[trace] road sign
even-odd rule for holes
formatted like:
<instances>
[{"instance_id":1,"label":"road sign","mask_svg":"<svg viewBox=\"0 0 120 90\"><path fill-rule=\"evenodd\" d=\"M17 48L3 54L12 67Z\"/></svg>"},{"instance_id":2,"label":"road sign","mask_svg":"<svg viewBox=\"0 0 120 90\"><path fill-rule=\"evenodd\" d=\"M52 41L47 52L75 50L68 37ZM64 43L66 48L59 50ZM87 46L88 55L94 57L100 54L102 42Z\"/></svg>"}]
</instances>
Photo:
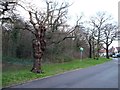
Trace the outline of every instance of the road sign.
<instances>
[{"instance_id":1,"label":"road sign","mask_svg":"<svg viewBox=\"0 0 120 90\"><path fill-rule=\"evenodd\" d=\"M82 56L83 54L82 53L84 49L85 48L80 47L80 50L81 54L80 52L81 55L80 56L82 61Z\"/></svg>"},{"instance_id":2,"label":"road sign","mask_svg":"<svg viewBox=\"0 0 120 90\"><path fill-rule=\"evenodd\" d=\"M83 51L84 50L81 46L80 49L80 51Z\"/></svg>"}]
</instances>

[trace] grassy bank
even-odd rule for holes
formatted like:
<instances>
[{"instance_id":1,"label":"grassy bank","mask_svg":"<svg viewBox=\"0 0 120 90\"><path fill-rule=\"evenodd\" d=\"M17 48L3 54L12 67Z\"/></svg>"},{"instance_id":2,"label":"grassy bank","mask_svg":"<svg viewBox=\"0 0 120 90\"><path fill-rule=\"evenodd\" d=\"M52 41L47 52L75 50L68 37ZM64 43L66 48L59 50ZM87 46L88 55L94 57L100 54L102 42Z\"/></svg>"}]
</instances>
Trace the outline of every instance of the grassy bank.
<instances>
[{"instance_id":1,"label":"grassy bank","mask_svg":"<svg viewBox=\"0 0 120 90\"><path fill-rule=\"evenodd\" d=\"M8 64L10 63L3 64L2 82L3 86L3 87L11 85L20 83L25 82L30 80L34 80L35 79L44 77L53 75L65 72L65 71L72 70L79 68L84 68L89 67L94 65L103 63L111 60L109 58L109 60L105 58L100 58L99 60L89 59L85 59L81 61L79 60L75 60L68 62L64 63L50 64L45 64L42 66L44 73L42 74L35 74L31 72L30 71L30 70L32 66L32 65L27 64L29 65L13 64Z\"/></svg>"}]
</instances>

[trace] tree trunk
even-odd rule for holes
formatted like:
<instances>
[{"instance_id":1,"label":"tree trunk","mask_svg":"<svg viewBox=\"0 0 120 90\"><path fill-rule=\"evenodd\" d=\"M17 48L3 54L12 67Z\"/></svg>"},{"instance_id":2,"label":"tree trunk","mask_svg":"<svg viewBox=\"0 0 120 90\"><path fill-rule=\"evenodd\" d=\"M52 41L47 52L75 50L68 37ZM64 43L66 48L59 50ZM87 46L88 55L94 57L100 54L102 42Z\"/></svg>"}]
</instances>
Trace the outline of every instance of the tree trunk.
<instances>
[{"instance_id":1,"label":"tree trunk","mask_svg":"<svg viewBox=\"0 0 120 90\"><path fill-rule=\"evenodd\" d=\"M93 37L92 46L92 55L95 60L95 46L94 39Z\"/></svg>"},{"instance_id":2,"label":"tree trunk","mask_svg":"<svg viewBox=\"0 0 120 90\"><path fill-rule=\"evenodd\" d=\"M110 59L109 58L109 52L108 45L106 45L106 58Z\"/></svg>"},{"instance_id":3,"label":"tree trunk","mask_svg":"<svg viewBox=\"0 0 120 90\"><path fill-rule=\"evenodd\" d=\"M42 52L41 48L40 41L36 39L34 39L33 42L33 54L34 60L33 67L31 71L35 73L41 73L41 64Z\"/></svg>"},{"instance_id":4,"label":"tree trunk","mask_svg":"<svg viewBox=\"0 0 120 90\"><path fill-rule=\"evenodd\" d=\"M96 60L99 60L99 49L97 49Z\"/></svg>"},{"instance_id":5,"label":"tree trunk","mask_svg":"<svg viewBox=\"0 0 120 90\"><path fill-rule=\"evenodd\" d=\"M35 34L36 38L36 39L33 40L33 52L34 62L33 67L31 71L35 73L42 73L41 63L43 54L45 49L46 44L44 39L46 38L44 38L46 29L41 25L37 31L36 29L36 36Z\"/></svg>"},{"instance_id":6,"label":"tree trunk","mask_svg":"<svg viewBox=\"0 0 120 90\"><path fill-rule=\"evenodd\" d=\"M99 42L97 44L97 51L96 56L96 60L99 60L99 53L100 49Z\"/></svg>"},{"instance_id":7,"label":"tree trunk","mask_svg":"<svg viewBox=\"0 0 120 90\"><path fill-rule=\"evenodd\" d=\"M89 46L90 44L89 51L89 58L92 58L92 46L90 41Z\"/></svg>"}]
</instances>

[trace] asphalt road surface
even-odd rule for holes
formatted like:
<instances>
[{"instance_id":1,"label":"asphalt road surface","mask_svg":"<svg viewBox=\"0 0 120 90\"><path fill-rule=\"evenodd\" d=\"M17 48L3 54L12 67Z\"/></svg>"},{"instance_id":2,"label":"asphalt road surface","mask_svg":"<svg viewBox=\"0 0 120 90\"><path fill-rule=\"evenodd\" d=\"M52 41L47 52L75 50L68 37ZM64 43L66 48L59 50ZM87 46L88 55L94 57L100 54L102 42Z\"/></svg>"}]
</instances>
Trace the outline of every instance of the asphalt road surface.
<instances>
[{"instance_id":1,"label":"asphalt road surface","mask_svg":"<svg viewBox=\"0 0 120 90\"><path fill-rule=\"evenodd\" d=\"M87 68L83 69L76 70L67 72L63 74L57 75L50 77L42 79L36 80L23 84L11 87L12 88L118 88L118 61L120 61L116 58L111 61L103 64L101 64Z\"/></svg>"}]
</instances>

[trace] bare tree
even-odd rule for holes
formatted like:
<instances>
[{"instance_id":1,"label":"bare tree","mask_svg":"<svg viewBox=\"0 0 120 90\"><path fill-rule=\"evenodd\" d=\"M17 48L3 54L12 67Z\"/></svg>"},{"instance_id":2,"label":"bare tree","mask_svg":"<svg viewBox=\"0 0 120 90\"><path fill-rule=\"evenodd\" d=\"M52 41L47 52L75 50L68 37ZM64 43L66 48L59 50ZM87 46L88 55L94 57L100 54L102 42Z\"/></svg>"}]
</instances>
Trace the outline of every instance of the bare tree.
<instances>
[{"instance_id":1,"label":"bare tree","mask_svg":"<svg viewBox=\"0 0 120 90\"><path fill-rule=\"evenodd\" d=\"M87 28L87 30L85 34L86 40L88 42L89 46L89 58L96 57L94 56L95 52L95 44L94 31L94 27L93 29Z\"/></svg>"},{"instance_id":2,"label":"bare tree","mask_svg":"<svg viewBox=\"0 0 120 90\"><path fill-rule=\"evenodd\" d=\"M106 46L105 48L106 50L106 58L109 58L109 47L112 42L115 38L115 32L117 31L115 31L117 28L117 26L112 24L113 23L109 24L106 24L104 30L104 37L103 41Z\"/></svg>"},{"instance_id":3,"label":"bare tree","mask_svg":"<svg viewBox=\"0 0 120 90\"><path fill-rule=\"evenodd\" d=\"M46 31L49 32L53 33L56 30L63 24L65 23L63 21L66 14L67 14L66 10L69 6L69 4L67 3L62 3L59 7L58 3L46 1L46 11L36 11L36 10L31 8L31 10L28 10L24 7L21 4L20 6L24 8L27 12L28 11L29 15L29 20L30 21L26 22L26 25L24 29L29 30L35 37L35 39L33 39L33 55L35 59L34 62L33 67L31 71L35 73L42 73L41 63L42 59L46 46L46 42L45 37L46 39L45 35ZM53 36L49 37L50 38Z\"/></svg>"},{"instance_id":4,"label":"bare tree","mask_svg":"<svg viewBox=\"0 0 120 90\"><path fill-rule=\"evenodd\" d=\"M92 25L95 29L95 31L94 35L97 40L97 55L96 53L97 60L99 57L99 53L101 45L100 47L101 44L100 44L102 40L103 33L104 27L105 29L105 24L109 22L111 20L111 16L109 15L108 17L107 13L103 12L99 12L98 11L97 16L91 17L90 21L91 27Z\"/></svg>"}]
</instances>

